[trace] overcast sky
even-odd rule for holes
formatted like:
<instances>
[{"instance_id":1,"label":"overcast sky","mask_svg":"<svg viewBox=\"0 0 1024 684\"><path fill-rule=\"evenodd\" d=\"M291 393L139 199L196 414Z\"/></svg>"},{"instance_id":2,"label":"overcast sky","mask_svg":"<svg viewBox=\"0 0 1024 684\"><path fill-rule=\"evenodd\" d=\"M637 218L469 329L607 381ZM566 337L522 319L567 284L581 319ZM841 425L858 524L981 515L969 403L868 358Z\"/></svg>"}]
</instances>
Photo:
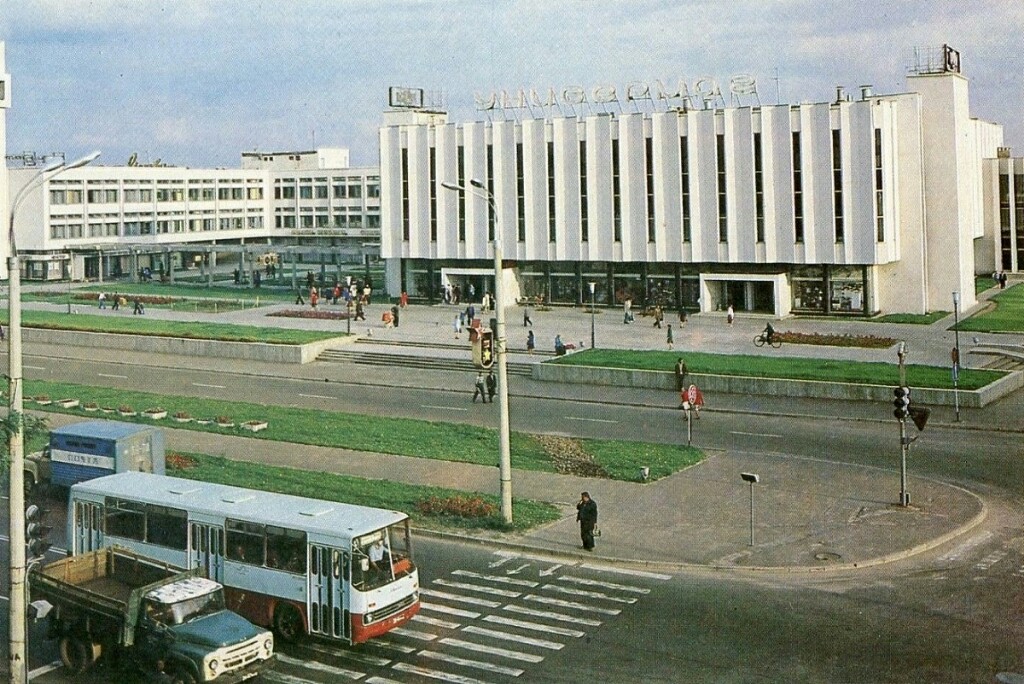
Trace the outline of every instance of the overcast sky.
<instances>
[{"instance_id":1,"label":"overcast sky","mask_svg":"<svg viewBox=\"0 0 1024 684\"><path fill-rule=\"evenodd\" d=\"M155 160L191 167L238 166L240 151L309 149L314 145L350 147L353 165L377 165L377 133L389 86L413 86L440 93L453 122L484 119L474 106L473 93L505 89L614 85L622 92L629 82L661 80L673 84L709 76L726 83L732 74L754 74L763 104L776 102L776 68L783 102L832 100L836 85L873 84L877 93L902 91L911 49L948 43L961 51L964 74L971 80L971 115L1005 125L1005 143L1024 153L1024 56L1019 48L1024 22L1024 3L1017 0L867 0L635 1L591 0L529 1L185 0L0 0L0 39L6 42L7 72L11 74L13 105L8 112L7 153L65 151L70 158L98 148L106 164L123 164L134 151L142 162Z\"/></svg>"}]
</instances>

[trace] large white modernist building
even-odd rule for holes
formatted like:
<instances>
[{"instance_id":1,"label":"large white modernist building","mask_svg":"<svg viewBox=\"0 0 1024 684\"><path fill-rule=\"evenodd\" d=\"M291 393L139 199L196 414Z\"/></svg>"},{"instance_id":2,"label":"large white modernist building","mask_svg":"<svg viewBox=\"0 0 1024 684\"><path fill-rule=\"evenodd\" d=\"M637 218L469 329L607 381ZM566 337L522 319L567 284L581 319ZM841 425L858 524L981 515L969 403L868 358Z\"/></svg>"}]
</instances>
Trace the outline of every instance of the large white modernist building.
<instances>
[{"instance_id":1,"label":"large white modernist building","mask_svg":"<svg viewBox=\"0 0 1024 684\"><path fill-rule=\"evenodd\" d=\"M985 199L987 158L996 158L1003 128L970 117L967 79L961 72L958 52L946 47L918 52L904 93L878 95L865 85L849 95L840 87L833 102L761 105L750 77L734 77L727 93L704 82L659 90L645 84L496 94L476 99L489 120L454 125L443 113L413 106L387 111L381 131L382 256L388 260L387 289L433 299L444 284L476 281L478 289L492 283L493 239L500 239L505 259L503 281L515 294L566 303L589 302L592 282L598 303L618 303L625 298L708 312L726 307L772 314L910 312L950 309L952 291L960 291L964 307L975 303L974 274L993 270L991 240L985 240L985 211L998 209ZM441 183L465 187L454 192Z\"/></svg>"}]
</instances>

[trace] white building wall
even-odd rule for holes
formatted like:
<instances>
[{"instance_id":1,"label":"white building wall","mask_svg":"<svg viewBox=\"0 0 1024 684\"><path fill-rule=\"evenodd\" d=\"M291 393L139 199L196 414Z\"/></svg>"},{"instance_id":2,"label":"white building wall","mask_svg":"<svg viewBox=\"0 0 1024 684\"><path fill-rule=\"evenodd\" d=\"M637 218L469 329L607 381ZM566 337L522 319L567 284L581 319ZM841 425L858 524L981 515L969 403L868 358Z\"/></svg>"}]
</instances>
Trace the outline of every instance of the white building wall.
<instances>
[{"instance_id":1,"label":"white building wall","mask_svg":"<svg viewBox=\"0 0 1024 684\"><path fill-rule=\"evenodd\" d=\"M6 114L12 99L10 75L6 73L5 58L5 43L0 40L0 79L4 84L4 92L0 104L0 154L6 160ZM3 217L10 217L10 201L12 197L7 166L5 162L0 167L0 209ZM0 279L7 279L8 275L7 264L7 259L10 255L8 241L0 239Z\"/></svg>"},{"instance_id":2,"label":"white building wall","mask_svg":"<svg viewBox=\"0 0 1024 684\"><path fill-rule=\"evenodd\" d=\"M753 138L753 112L749 107L731 110L726 110L724 118L726 141L728 215L728 248L729 262L759 262L756 247L754 177Z\"/></svg>"},{"instance_id":3,"label":"white building wall","mask_svg":"<svg viewBox=\"0 0 1024 684\"><path fill-rule=\"evenodd\" d=\"M621 258L621 251L611 238L613 230L612 223L613 211L611 189L611 160L612 156L611 129L614 120L608 116L586 118L587 150L588 210L589 239L585 246L584 260L607 261Z\"/></svg>"},{"instance_id":4,"label":"white building wall","mask_svg":"<svg viewBox=\"0 0 1024 684\"><path fill-rule=\"evenodd\" d=\"M521 259L544 260L548 259L548 205L547 182L547 154L545 136L546 121L541 119L525 120L522 125L523 158L524 168L526 225L524 234L520 235L518 224L515 231L515 242L503 243L505 254Z\"/></svg>"},{"instance_id":5,"label":"white building wall","mask_svg":"<svg viewBox=\"0 0 1024 684\"><path fill-rule=\"evenodd\" d=\"M580 225L579 126L575 118L563 117L552 121L551 133L555 156L556 220L556 240L547 244L547 260L581 260Z\"/></svg>"},{"instance_id":6,"label":"white building wall","mask_svg":"<svg viewBox=\"0 0 1024 684\"><path fill-rule=\"evenodd\" d=\"M658 261L678 262L683 261L681 213L680 153L678 126L682 119L679 114L672 112L653 114L652 121L652 133L654 141L655 165L655 211L656 219L655 228L656 240L653 258Z\"/></svg>"},{"instance_id":7,"label":"white building wall","mask_svg":"<svg viewBox=\"0 0 1024 684\"><path fill-rule=\"evenodd\" d=\"M401 181L401 136L399 127L382 127L379 131L381 175L381 195L391 201L381 203L381 255L401 255L404 251L402 230ZM392 292L397 291L388 282L388 290Z\"/></svg>"}]
</instances>

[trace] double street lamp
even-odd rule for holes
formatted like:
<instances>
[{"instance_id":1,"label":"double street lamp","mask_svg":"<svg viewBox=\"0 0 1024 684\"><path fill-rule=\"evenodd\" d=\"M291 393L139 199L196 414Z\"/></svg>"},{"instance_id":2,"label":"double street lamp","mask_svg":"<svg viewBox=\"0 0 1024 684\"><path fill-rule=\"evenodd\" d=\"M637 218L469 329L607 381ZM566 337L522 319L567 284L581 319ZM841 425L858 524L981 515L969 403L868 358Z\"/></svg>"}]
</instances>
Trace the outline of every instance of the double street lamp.
<instances>
[{"instance_id":1,"label":"double street lamp","mask_svg":"<svg viewBox=\"0 0 1024 684\"><path fill-rule=\"evenodd\" d=\"M27 681L26 596L25 498L24 493L23 372L22 368L20 259L17 249L15 231L16 212L32 190L66 171L87 165L99 156L99 151L93 153L67 164L62 162L43 168L20 189L10 207L8 236L10 252L7 262L9 281L9 315L8 338L9 360L9 402L8 406L9 440L9 526L10 554L9 651L10 681L19 684Z\"/></svg>"},{"instance_id":2,"label":"double street lamp","mask_svg":"<svg viewBox=\"0 0 1024 684\"><path fill-rule=\"evenodd\" d=\"M591 298L591 349L596 348L595 339L595 298L596 282L589 282L589 287Z\"/></svg>"},{"instance_id":3,"label":"double street lamp","mask_svg":"<svg viewBox=\"0 0 1024 684\"><path fill-rule=\"evenodd\" d=\"M499 423L499 458L501 509L503 521L509 526L512 522L512 504L508 386L505 311L501 242L499 238L493 242L494 250L494 268L495 284L494 301L496 325L495 336L495 359L498 371ZM475 178L469 180L469 187L452 182L445 181L440 184L446 189L461 192L469 192L486 200L497 224L497 210L493 194L488 190L483 182Z\"/></svg>"}]
</instances>

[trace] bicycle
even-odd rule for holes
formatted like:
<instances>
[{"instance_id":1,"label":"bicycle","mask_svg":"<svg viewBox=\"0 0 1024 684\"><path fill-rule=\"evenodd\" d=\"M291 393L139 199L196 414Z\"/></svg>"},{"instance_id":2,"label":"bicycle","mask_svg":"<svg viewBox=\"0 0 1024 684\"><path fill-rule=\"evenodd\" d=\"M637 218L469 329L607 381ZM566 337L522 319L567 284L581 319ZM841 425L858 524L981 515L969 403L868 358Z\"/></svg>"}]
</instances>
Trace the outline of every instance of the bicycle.
<instances>
[{"instance_id":1,"label":"bicycle","mask_svg":"<svg viewBox=\"0 0 1024 684\"><path fill-rule=\"evenodd\" d=\"M763 347L768 341L766 334L762 332L754 338L753 342L756 347ZM777 349L783 344L778 333L773 335L773 338L769 346Z\"/></svg>"}]
</instances>

